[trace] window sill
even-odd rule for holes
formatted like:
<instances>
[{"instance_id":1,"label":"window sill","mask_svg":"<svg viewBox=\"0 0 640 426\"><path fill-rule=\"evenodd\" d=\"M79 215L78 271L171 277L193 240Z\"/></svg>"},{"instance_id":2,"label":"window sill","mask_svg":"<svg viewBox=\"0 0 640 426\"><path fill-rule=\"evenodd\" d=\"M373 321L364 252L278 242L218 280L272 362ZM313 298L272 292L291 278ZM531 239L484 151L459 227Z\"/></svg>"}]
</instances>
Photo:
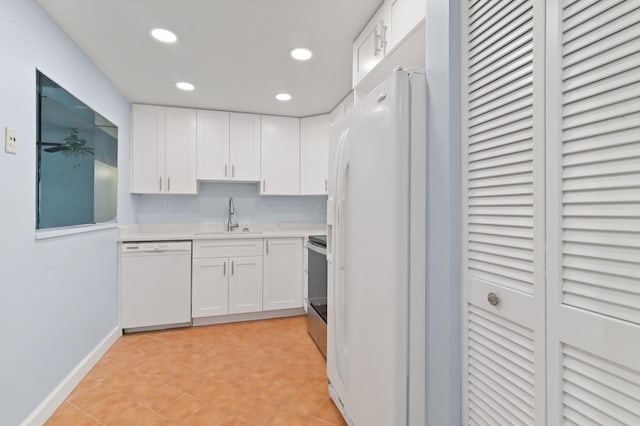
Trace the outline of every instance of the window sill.
<instances>
[{"instance_id":1,"label":"window sill","mask_svg":"<svg viewBox=\"0 0 640 426\"><path fill-rule=\"evenodd\" d=\"M41 240L61 237L65 236L85 233L110 229L114 229L118 227L117 222L111 222L107 223L93 224L88 225L68 227L64 228L56 228L48 230L37 230L35 236L35 240Z\"/></svg>"}]
</instances>

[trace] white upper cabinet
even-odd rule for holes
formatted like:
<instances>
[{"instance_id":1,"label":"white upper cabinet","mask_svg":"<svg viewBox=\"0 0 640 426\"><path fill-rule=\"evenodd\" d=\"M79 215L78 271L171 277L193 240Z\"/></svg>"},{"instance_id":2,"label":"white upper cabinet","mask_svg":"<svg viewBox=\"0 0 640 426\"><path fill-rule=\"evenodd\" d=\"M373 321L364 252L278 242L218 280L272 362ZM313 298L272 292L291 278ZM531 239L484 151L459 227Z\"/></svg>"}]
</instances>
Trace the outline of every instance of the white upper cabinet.
<instances>
[{"instance_id":1,"label":"white upper cabinet","mask_svg":"<svg viewBox=\"0 0 640 426\"><path fill-rule=\"evenodd\" d=\"M300 119L296 118L273 116L262 116L261 128L262 138L262 149L261 160L262 181L260 187L260 193L264 195L300 195Z\"/></svg>"},{"instance_id":2,"label":"white upper cabinet","mask_svg":"<svg viewBox=\"0 0 640 426\"><path fill-rule=\"evenodd\" d=\"M366 93L372 89L391 73L396 66L409 67L414 66L425 67L425 16L426 6L424 0L385 0L378 10L355 41L353 47L353 88L360 92Z\"/></svg>"},{"instance_id":3,"label":"white upper cabinet","mask_svg":"<svg viewBox=\"0 0 640 426\"><path fill-rule=\"evenodd\" d=\"M386 37L385 39L387 52L389 52L420 24L425 17L425 9L426 5L424 0L388 0L383 3L386 30Z\"/></svg>"},{"instance_id":4,"label":"white upper cabinet","mask_svg":"<svg viewBox=\"0 0 640 426\"><path fill-rule=\"evenodd\" d=\"M225 181L260 181L260 116L252 114L231 113L222 111L214 111L198 110L198 180Z\"/></svg>"},{"instance_id":5,"label":"white upper cabinet","mask_svg":"<svg viewBox=\"0 0 640 426\"><path fill-rule=\"evenodd\" d=\"M197 194L197 188L196 165L197 151L196 111L191 109L177 108L166 108L166 143L165 154L166 192L178 194Z\"/></svg>"},{"instance_id":6,"label":"white upper cabinet","mask_svg":"<svg viewBox=\"0 0 640 426\"><path fill-rule=\"evenodd\" d=\"M197 110L197 176L198 180L229 180L230 175L229 156L229 148L230 134L229 127L230 116L229 112Z\"/></svg>"},{"instance_id":7,"label":"white upper cabinet","mask_svg":"<svg viewBox=\"0 0 640 426\"><path fill-rule=\"evenodd\" d=\"M162 193L162 186L165 175L165 107L142 105L132 105L132 159L131 192L136 193Z\"/></svg>"},{"instance_id":8,"label":"white upper cabinet","mask_svg":"<svg viewBox=\"0 0 640 426\"><path fill-rule=\"evenodd\" d=\"M323 195L327 193L329 130L331 121L340 119L334 113L300 119L280 116L263 116L251 114L145 105L132 105L132 193L153 194L169 193L178 194L197 194L199 181L240 182L259 182L260 195ZM353 94L336 107L342 114L353 102Z\"/></svg>"},{"instance_id":9,"label":"white upper cabinet","mask_svg":"<svg viewBox=\"0 0 640 426\"><path fill-rule=\"evenodd\" d=\"M385 33L384 12L387 10L383 4L368 23L355 41L353 47L353 88L384 58L385 52Z\"/></svg>"},{"instance_id":10,"label":"white upper cabinet","mask_svg":"<svg viewBox=\"0 0 640 426\"><path fill-rule=\"evenodd\" d=\"M322 195L327 194L328 186L328 172L329 134L330 118L328 114L304 118L300 122L300 193L303 195Z\"/></svg>"},{"instance_id":11,"label":"white upper cabinet","mask_svg":"<svg viewBox=\"0 0 640 426\"><path fill-rule=\"evenodd\" d=\"M260 127L261 119L260 115L239 113L230 113L230 143L229 148L230 172L230 180L235 181L259 181L261 173L261 129Z\"/></svg>"},{"instance_id":12,"label":"white upper cabinet","mask_svg":"<svg viewBox=\"0 0 640 426\"><path fill-rule=\"evenodd\" d=\"M196 167L196 114L195 110L144 105L133 105L132 112L133 119L132 164L132 178L131 193L162 193L193 194L197 193Z\"/></svg>"}]
</instances>

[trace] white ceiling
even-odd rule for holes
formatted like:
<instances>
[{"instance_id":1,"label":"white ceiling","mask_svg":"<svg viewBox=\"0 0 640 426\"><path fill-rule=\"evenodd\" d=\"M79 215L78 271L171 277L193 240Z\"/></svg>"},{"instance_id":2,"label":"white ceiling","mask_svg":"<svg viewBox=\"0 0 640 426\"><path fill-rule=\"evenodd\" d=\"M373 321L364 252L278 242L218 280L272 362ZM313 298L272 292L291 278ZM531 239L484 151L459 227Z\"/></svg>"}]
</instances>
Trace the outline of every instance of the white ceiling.
<instances>
[{"instance_id":1,"label":"white ceiling","mask_svg":"<svg viewBox=\"0 0 640 426\"><path fill-rule=\"evenodd\" d=\"M380 4L380 0L36 0L45 10L113 82L131 102L297 116L305 116L328 112L349 92L351 85L351 43ZM161 44L150 37L149 31L158 26L177 33L178 43ZM289 49L301 46L313 50L314 57L306 62L293 61L289 55ZM197 88L192 92L184 92L174 88L177 81L192 82ZM294 99L286 103L275 101L274 95L280 92L290 92Z\"/></svg>"}]
</instances>

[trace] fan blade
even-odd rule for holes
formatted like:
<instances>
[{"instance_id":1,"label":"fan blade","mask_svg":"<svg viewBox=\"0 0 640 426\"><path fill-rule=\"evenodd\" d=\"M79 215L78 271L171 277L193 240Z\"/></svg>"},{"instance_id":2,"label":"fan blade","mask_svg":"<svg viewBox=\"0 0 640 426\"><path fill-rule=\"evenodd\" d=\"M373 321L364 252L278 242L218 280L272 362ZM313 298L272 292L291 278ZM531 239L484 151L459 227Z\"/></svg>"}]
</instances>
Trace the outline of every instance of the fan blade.
<instances>
[{"instance_id":1,"label":"fan blade","mask_svg":"<svg viewBox=\"0 0 640 426\"><path fill-rule=\"evenodd\" d=\"M44 151L50 153L54 153L60 151L65 150L65 147L59 146L57 147L55 147L44 149Z\"/></svg>"}]
</instances>

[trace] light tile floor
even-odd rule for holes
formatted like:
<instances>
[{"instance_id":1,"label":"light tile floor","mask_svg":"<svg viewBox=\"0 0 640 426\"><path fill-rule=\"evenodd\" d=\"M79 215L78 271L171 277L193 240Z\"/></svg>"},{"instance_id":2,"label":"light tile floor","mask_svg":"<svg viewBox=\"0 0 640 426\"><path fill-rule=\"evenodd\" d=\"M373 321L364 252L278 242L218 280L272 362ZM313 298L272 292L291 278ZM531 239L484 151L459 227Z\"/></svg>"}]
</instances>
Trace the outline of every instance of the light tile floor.
<instances>
[{"instance_id":1,"label":"light tile floor","mask_svg":"<svg viewBox=\"0 0 640 426\"><path fill-rule=\"evenodd\" d=\"M83 380L49 420L47 425L242 425L345 425L328 395L325 361L307 333L304 316L279 319L197 327L126 335L120 338Z\"/></svg>"}]
</instances>

